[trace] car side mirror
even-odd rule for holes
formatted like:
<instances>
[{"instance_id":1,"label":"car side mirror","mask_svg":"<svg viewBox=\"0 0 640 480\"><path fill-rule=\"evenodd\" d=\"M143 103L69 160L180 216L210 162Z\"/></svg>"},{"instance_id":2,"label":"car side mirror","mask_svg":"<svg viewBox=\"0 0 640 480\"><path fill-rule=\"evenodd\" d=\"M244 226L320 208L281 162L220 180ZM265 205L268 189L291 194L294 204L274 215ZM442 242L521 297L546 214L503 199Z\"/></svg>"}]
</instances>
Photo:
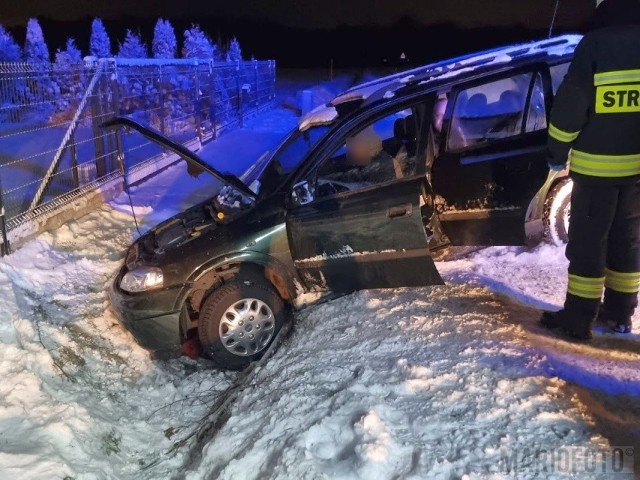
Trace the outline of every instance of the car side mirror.
<instances>
[{"instance_id":1,"label":"car side mirror","mask_svg":"<svg viewBox=\"0 0 640 480\"><path fill-rule=\"evenodd\" d=\"M310 203L314 200L313 190L311 186L308 181L303 181L294 185L292 190L291 197L291 201L293 206L301 206L306 205Z\"/></svg>"}]
</instances>

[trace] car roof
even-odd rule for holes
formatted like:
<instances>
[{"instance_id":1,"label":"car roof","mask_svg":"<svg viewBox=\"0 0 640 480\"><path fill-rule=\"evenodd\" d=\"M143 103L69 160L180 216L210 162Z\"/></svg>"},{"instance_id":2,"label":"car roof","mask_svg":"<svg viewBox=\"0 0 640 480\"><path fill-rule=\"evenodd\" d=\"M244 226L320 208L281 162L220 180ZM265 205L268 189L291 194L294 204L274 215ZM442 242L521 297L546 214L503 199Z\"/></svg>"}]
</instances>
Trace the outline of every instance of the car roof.
<instances>
[{"instance_id":1,"label":"car roof","mask_svg":"<svg viewBox=\"0 0 640 480\"><path fill-rule=\"evenodd\" d=\"M419 85L425 88L451 83L462 76L481 72L485 74L499 71L507 67L516 67L540 61L548 62L571 56L583 36L575 34L559 36L543 40L497 48L442 61L374 80L351 88L339 94L328 104L320 106L301 119L299 126L300 130L304 130L314 125L332 123L342 111L351 111L361 108L374 101L392 98L399 94L401 90L409 86Z\"/></svg>"}]
</instances>

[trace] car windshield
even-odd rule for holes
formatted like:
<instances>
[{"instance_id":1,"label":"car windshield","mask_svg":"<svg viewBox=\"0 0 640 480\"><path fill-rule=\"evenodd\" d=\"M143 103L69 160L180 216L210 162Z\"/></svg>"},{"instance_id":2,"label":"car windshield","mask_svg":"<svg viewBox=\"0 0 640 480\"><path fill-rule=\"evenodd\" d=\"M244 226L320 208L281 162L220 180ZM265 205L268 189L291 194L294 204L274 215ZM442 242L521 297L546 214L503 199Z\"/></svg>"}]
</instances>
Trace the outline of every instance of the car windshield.
<instances>
[{"instance_id":1,"label":"car windshield","mask_svg":"<svg viewBox=\"0 0 640 480\"><path fill-rule=\"evenodd\" d=\"M303 131L297 129L292 132L281 145L273 157L273 161L281 175L287 175L297 168L298 166L306 156L318 143L326 134L331 127L327 125L318 125Z\"/></svg>"},{"instance_id":2,"label":"car windshield","mask_svg":"<svg viewBox=\"0 0 640 480\"><path fill-rule=\"evenodd\" d=\"M285 137L284 141L276 148L274 153L267 151L255 159L253 164L248 167L238 178L245 185L257 196L264 197L270 194L273 190L283 179L294 171L331 128L327 125L318 125L304 130L296 129ZM226 208L234 209L248 203L245 195L240 194L237 189L229 186L224 186L216 197L218 204Z\"/></svg>"},{"instance_id":3,"label":"car windshield","mask_svg":"<svg viewBox=\"0 0 640 480\"><path fill-rule=\"evenodd\" d=\"M264 151L265 143L254 145L252 158L248 158L251 145L244 145L243 155L239 155L237 145L230 133L227 143L234 144L233 157L234 161L230 163L231 154L219 141L195 154L156 131L130 119L120 118L111 123L131 127L124 135L125 159L127 183L132 186L117 202L126 210L132 208L152 225L209 198L214 197L219 208L236 210L244 205L250 205L257 196L266 194L301 163L309 152L330 129L327 125L314 126L303 131L297 129L292 132L273 151ZM168 195L158 196L157 190L166 191ZM143 185L137 185L149 176ZM158 183L167 188L158 189Z\"/></svg>"},{"instance_id":4,"label":"car windshield","mask_svg":"<svg viewBox=\"0 0 640 480\"><path fill-rule=\"evenodd\" d=\"M269 193L282 179L290 174L298 167L308 154L320 141L327 134L331 127L327 125L317 125L305 130L295 129L288 135L273 152L267 151L255 158L254 163L238 178L255 193L263 196Z\"/></svg>"}]
</instances>

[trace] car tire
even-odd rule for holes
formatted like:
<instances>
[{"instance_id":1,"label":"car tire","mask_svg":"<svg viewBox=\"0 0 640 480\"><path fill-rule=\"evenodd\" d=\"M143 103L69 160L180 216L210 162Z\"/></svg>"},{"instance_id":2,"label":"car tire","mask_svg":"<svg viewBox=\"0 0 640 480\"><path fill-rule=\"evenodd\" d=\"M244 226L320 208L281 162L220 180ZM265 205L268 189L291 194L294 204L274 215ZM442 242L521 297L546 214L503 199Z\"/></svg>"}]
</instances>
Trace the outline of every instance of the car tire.
<instances>
[{"instance_id":1,"label":"car tire","mask_svg":"<svg viewBox=\"0 0 640 480\"><path fill-rule=\"evenodd\" d=\"M570 180L566 180L559 183L552 188L547 197L544 219L545 225L545 233L550 242L559 246L566 244L569 239L569 227L571 200L571 195L573 184Z\"/></svg>"},{"instance_id":2,"label":"car tire","mask_svg":"<svg viewBox=\"0 0 640 480\"><path fill-rule=\"evenodd\" d=\"M204 355L212 360L221 368L232 370L240 370L261 357L275 339L285 320L286 314L284 302L270 284L261 282L234 280L214 290L205 301L199 315L198 326L198 334Z\"/></svg>"}]
</instances>

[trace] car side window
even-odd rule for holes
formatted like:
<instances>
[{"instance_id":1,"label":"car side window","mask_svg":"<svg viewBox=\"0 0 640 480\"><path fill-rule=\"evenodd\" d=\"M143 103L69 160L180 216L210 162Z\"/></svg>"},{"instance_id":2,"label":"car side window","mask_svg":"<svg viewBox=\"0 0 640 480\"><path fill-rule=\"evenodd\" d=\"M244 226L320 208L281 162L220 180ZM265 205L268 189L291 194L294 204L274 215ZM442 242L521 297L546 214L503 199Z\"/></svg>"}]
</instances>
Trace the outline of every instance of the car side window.
<instances>
[{"instance_id":1,"label":"car side window","mask_svg":"<svg viewBox=\"0 0 640 480\"><path fill-rule=\"evenodd\" d=\"M349 136L342 145L322 163L317 171L316 186L316 197L320 198L347 191L357 190L376 184L380 184L415 174L416 168L417 128L416 117L410 108L394 113L367 125Z\"/></svg>"},{"instance_id":2,"label":"car side window","mask_svg":"<svg viewBox=\"0 0 640 480\"><path fill-rule=\"evenodd\" d=\"M466 89L459 92L456 98L451 121L447 145L449 150L458 150L475 146L493 140L511 137L523 133L523 123L524 109L531 84L532 74L526 73L494 81Z\"/></svg>"},{"instance_id":3,"label":"car side window","mask_svg":"<svg viewBox=\"0 0 640 480\"><path fill-rule=\"evenodd\" d=\"M550 72L552 83L553 94L555 95L557 92L568 71L571 62L566 62L550 67Z\"/></svg>"},{"instance_id":4,"label":"car side window","mask_svg":"<svg viewBox=\"0 0 640 480\"><path fill-rule=\"evenodd\" d=\"M547 127L546 108L545 102L544 87L542 76L539 72L536 76L532 89L529 108L527 115L526 132L532 132L548 128Z\"/></svg>"}]
</instances>

